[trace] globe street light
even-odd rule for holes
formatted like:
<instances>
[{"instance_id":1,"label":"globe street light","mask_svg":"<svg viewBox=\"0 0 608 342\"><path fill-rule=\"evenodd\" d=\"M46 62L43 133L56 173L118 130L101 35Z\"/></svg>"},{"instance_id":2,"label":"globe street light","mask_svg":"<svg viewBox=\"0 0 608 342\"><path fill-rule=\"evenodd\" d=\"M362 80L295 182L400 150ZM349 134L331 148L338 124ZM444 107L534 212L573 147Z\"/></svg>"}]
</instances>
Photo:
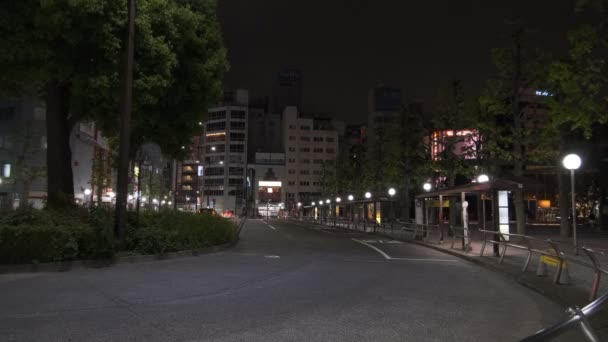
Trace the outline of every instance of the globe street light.
<instances>
[{"instance_id":1,"label":"globe street light","mask_svg":"<svg viewBox=\"0 0 608 342\"><path fill-rule=\"evenodd\" d=\"M391 211L392 219L394 219L395 215L394 211L394 207L393 198L396 193L396 191L394 188L390 188L388 191L388 193L391 198L390 207L391 205ZM391 223L391 228L392 226L392 221Z\"/></svg>"},{"instance_id":2,"label":"globe street light","mask_svg":"<svg viewBox=\"0 0 608 342\"><path fill-rule=\"evenodd\" d=\"M339 197L337 197L335 201L338 203L342 202L341 201L341 198Z\"/></svg>"},{"instance_id":3,"label":"globe street light","mask_svg":"<svg viewBox=\"0 0 608 342\"><path fill-rule=\"evenodd\" d=\"M371 195L372 196L370 192L366 192L365 194L365 198L369 199L370 197L371 199Z\"/></svg>"},{"instance_id":4,"label":"globe street light","mask_svg":"<svg viewBox=\"0 0 608 342\"><path fill-rule=\"evenodd\" d=\"M480 183L485 183L489 181L489 176L485 174L482 174L477 177L477 182Z\"/></svg>"},{"instance_id":5,"label":"globe street light","mask_svg":"<svg viewBox=\"0 0 608 342\"><path fill-rule=\"evenodd\" d=\"M348 198L349 201L353 201L354 200L354 196L353 195L349 195Z\"/></svg>"},{"instance_id":6,"label":"globe street light","mask_svg":"<svg viewBox=\"0 0 608 342\"><path fill-rule=\"evenodd\" d=\"M433 188L432 187L431 183L427 182L423 184L423 189L428 192L429 191Z\"/></svg>"},{"instance_id":7,"label":"globe street light","mask_svg":"<svg viewBox=\"0 0 608 342\"><path fill-rule=\"evenodd\" d=\"M577 239L576 214L575 199L575 170L579 168L582 162L580 157L575 154L569 154L563 158L562 163L566 169L570 170L571 182L571 199L572 215L573 235L573 239L575 250L575 252L578 256Z\"/></svg>"}]
</instances>

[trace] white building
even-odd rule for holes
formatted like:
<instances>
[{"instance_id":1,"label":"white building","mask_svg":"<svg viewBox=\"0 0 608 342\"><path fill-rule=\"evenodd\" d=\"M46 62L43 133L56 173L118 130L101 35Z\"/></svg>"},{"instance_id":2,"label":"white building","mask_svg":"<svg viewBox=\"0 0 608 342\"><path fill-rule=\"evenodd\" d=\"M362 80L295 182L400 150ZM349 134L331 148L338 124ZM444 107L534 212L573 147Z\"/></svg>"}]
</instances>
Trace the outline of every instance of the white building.
<instances>
[{"instance_id":1,"label":"white building","mask_svg":"<svg viewBox=\"0 0 608 342\"><path fill-rule=\"evenodd\" d=\"M208 119L204 124L203 131L203 138L201 142L201 159L203 173L201 206L214 208L219 212L233 211L240 215L245 205L245 193L247 150L248 106L248 92L244 90L238 90L234 93L227 93L224 102L221 106L210 108Z\"/></svg>"},{"instance_id":2,"label":"white building","mask_svg":"<svg viewBox=\"0 0 608 342\"><path fill-rule=\"evenodd\" d=\"M329 161L335 161L338 153L338 131L325 124L320 124L313 118L305 118L300 115L295 107L287 107L283 114L283 136L285 151L285 167L286 171L284 188L286 209L291 212L298 202L307 203L320 197L323 191L323 185L321 181L324 165Z\"/></svg>"}]
</instances>

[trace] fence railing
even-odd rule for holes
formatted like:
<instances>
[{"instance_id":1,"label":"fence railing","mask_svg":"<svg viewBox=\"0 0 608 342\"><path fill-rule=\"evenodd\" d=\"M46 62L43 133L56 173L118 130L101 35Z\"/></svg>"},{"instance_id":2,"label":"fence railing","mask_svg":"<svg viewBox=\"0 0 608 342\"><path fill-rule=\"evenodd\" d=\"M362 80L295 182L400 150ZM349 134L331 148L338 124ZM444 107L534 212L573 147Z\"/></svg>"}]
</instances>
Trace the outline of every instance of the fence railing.
<instances>
[{"instance_id":1,"label":"fence railing","mask_svg":"<svg viewBox=\"0 0 608 342\"><path fill-rule=\"evenodd\" d=\"M570 316L568 319L541 330L536 333L521 340L523 342L547 341L563 333L570 328L578 324L579 324L587 341L596 342L600 341L599 337L593 329L589 321L590 316L591 316L603 308L608 301L608 293L606 293L581 309L580 307L575 306L568 309Z\"/></svg>"},{"instance_id":2,"label":"fence railing","mask_svg":"<svg viewBox=\"0 0 608 342\"><path fill-rule=\"evenodd\" d=\"M556 271L553 280L554 284L559 284L560 279L563 268L566 262L577 264L591 269L594 273L594 277L590 291L589 300L594 300L597 296L598 291L602 274L608 274L608 270L602 267L599 257L608 255L605 251L602 251L585 246L580 247L576 247L549 239L544 240L529 236L518 234L511 234L485 230L479 230L482 234L482 245L479 256L483 256L484 251L487 241L493 244L497 244L503 249L500 251L498 263L502 263L509 247L526 250L528 254L522 268L522 273L527 270L533 255L545 256L557 259ZM577 251L582 251L590 261L583 260L577 255ZM563 252L570 249L575 251L574 255ZM549 247L546 250L539 246Z\"/></svg>"}]
</instances>

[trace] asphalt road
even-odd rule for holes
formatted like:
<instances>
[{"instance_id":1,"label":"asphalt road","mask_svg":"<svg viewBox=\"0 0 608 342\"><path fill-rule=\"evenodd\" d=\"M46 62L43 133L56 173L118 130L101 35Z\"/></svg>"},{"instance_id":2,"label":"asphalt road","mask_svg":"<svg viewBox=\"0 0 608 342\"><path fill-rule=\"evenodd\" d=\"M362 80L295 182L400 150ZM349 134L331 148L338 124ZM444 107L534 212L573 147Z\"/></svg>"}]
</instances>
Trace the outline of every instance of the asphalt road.
<instances>
[{"instance_id":1,"label":"asphalt road","mask_svg":"<svg viewBox=\"0 0 608 342\"><path fill-rule=\"evenodd\" d=\"M250 220L245 225L240 243L229 251L195 257L134 264L125 264L99 269L80 269L62 273L0 275L0 341L477 341L514 341L564 316L562 308L539 295L499 275L454 257L419 246L302 224L277 221Z\"/></svg>"}]
</instances>

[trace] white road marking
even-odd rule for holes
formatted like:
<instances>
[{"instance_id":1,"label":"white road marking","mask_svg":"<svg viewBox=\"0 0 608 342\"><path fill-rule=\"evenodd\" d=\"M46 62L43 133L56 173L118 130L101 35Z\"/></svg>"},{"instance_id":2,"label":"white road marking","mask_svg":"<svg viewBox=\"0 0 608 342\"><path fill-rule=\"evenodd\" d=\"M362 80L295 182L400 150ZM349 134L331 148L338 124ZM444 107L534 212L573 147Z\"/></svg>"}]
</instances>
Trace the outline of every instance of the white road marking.
<instances>
[{"instance_id":1,"label":"white road marking","mask_svg":"<svg viewBox=\"0 0 608 342\"><path fill-rule=\"evenodd\" d=\"M384 258L388 260L409 261L418 261L441 262L456 262L459 260L445 259L422 258L408 258L392 257L387 254L383 251L376 247L366 242L361 240L356 239L352 238L352 240L367 246L381 254Z\"/></svg>"},{"instance_id":2,"label":"white road marking","mask_svg":"<svg viewBox=\"0 0 608 342\"><path fill-rule=\"evenodd\" d=\"M459 260L443 259L421 258L406 258L394 257L389 258L392 260L407 261L420 261L439 262L456 262Z\"/></svg>"},{"instance_id":3,"label":"white road marking","mask_svg":"<svg viewBox=\"0 0 608 342\"><path fill-rule=\"evenodd\" d=\"M391 258L390 256L381 250L374 246L366 242L356 239L352 238L352 240L369 247L370 248L376 251L382 255L385 259L390 260Z\"/></svg>"},{"instance_id":4,"label":"white road marking","mask_svg":"<svg viewBox=\"0 0 608 342\"><path fill-rule=\"evenodd\" d=\"M265 258L270 258L277 259L281 257L277 255L276 255L266 255Z\"/></svg>"},{"instance_id":5,"label":"white road marking","mask_svg":"<svg viewBox=\"0 0 608 342\"><path fill-rule=\"evenodd\" d=\"M276 228L269 224L268 225L271 229L276 230Z\"/></svg>"},{"instance_id":6,"label":"white road marking","mask_svg":"<svg viewBox=\"0 0 608 342\"><path fill-rule=\"evenodd\" d=\"M368 243L372 243L389 244L399 244L403 243L403 242L395 240L378 240L370 239L372 240L366 239L365 240L361 240Z\"/></svg>"}]
</instances>

